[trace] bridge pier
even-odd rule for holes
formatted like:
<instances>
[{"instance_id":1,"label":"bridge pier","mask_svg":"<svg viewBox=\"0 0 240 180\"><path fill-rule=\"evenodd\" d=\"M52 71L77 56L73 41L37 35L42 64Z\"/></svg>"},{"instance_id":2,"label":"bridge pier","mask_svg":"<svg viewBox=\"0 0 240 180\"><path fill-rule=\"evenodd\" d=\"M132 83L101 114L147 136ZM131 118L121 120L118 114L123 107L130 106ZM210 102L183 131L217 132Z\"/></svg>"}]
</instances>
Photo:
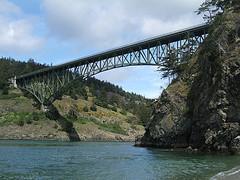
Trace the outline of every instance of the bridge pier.
<instances>
[{"instance_id":1,"label":"bridge pier","mask_svg":"<svg viewBox=\"0 0 240 180\"><path fill-rule=\"evenodd\" d=\"M13 78L9 79L10 86L15 87L13 88L18 88L17 83L17 79L15 75Z\"/></svg>"}]
</instances>

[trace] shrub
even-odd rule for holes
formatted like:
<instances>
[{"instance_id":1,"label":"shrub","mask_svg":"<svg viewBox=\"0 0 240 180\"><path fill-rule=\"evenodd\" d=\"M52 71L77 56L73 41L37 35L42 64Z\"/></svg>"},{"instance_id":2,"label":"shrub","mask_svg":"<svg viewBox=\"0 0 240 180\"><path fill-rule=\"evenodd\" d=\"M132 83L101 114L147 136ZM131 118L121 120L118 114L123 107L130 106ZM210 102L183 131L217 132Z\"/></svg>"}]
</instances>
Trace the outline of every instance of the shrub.
<instances>
[{"instance_id":1,"label":"shrub","mask_svg":"<svg viewBox=\"0 0 240 180\"><path fill-rule=\"evenodd\" d=\"M99 100L97 99L95 103L95 104L104 108L108 108L108 103L104 101Z\"/></svg>"},{"instance_id":2,"label":"shrub","mask_svg":"<svg viewBox=\"0 0 240 180\"><path fill-rule=\"evenodd\" d=\"M110 110L117 112L117 108L114 106L110 108L112 109Z\"/></svg>"},{"instance_id":3,"label":"shrub","mask_svg":"<svg viewBox=\"0 0 240 180\"><path fill-rule=\"evenodd\" d=\"M140 124L139 119L137 117L133 116L129 116L127 119L127 122L130 124Z\"/></svg>"},{"instance_id":4,"label":"shrub","mask_svg":"<svg viewBox=\"0 0 240 180\"><path fill-rule=\"evenodd\" d=\"M89 111L88 106L84 106L83 109L84 112L88 112Z\"/></svg>"},{"instance_id":5,"label":"shrub","mask_svg":"<svg viewBox=\"0 0 240 180\"><path fill-rule=\"evenodd\" d=\"M19 126L24 126L24 121L23 120L19 120L15 122L17 123L16 124Z\"/></svg>"},{"instance_id":6,"label":"shrub","mask_svg":"<svg viewBox=\"0 0 240 180\"><path fill-rule=\"evenodd\" d=\"M54 124L53 128L56 129L58 129L58 125L56 124Z\"/></svg>"},{"instance_id":7,"label":"shrub","mask_svg":"<svg viewBox=\"0 0 240 180\"><path fill-rule=\"evenodd\" d=\"M124 115L127 115L127 111L125 110L121 110L120 113Z\"/></svg>"},{"instance_id":8,"label":"shrub","mask_svg":"<svg viewBox=\"0 0 240 180\"><path fill-rule=\"evenodd\" d=\"M68 113L68 117L71 119L77 119L78 115L77 109L73 107L72 106Z\"/></svg>"},{"instance_id":9,"label":"shrub","mask_svg":"<svg viewBox=\"0 0 240 180\"><path fill-rule=\"evenodd\" d=\"M78 96L75 94L72 95L71 93L71 98L75 100L78 100Z\"/></svg>"},{"instance_id":10,"label":"shrub","mask_svg":"<svg viewBox=\"0 0 240 180\"><path fill-rule=\"evenodd\" d=\"M35 112L34 113L33 111L32 116L33 121L38 121L39 119L39 114Z\"/></svg>"},{"instance_id":11,"label":"shrub","mask_svg":"<svg viewBox=\"0 0 240 180\"><path fill-rule=\"evenodd\" d=\"M97 111L97 109L96 105L92 105L90 108L91 111Z\"/></svg>"},{"instance_id":12,"label":"shrub","mask_svg":"<svg viewBox=\"0 0 240 180\"><path fill-rule=\"evenodd\" d=\"M31 124L32 122L32 120L28 118L27 117L26 122L27 124Z\"/></svg>"},{"instance_id":13,"label":"shrub","mask_svg":"<svg viewBox=\"0 0 240 180\"><path fill-rule=\"evenodd\" d=\"M9 91L7 90L9 90L7 86L4 86L2 92L3 95L8 95L9 93Z\"/></svg>"}]
</instances>

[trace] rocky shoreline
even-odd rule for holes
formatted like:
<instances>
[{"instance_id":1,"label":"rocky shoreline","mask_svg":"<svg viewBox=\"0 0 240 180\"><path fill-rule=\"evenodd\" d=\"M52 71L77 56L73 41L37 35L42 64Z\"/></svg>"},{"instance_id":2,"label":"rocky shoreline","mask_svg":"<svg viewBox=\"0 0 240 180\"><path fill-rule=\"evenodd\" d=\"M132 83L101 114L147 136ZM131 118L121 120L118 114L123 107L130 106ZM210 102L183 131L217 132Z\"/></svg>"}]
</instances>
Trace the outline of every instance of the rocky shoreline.
<instances>
[{"instance_id":1,"label":"rocky shoreline","mask_svg":"<svg viewBox=\"0 0 240 180\"><path fill-rule=\"evenodd\" d=\"M69 134L64 131L62 131L54 121L50 121L40 125L25 125L22 127L15 125L4 126L0 127L0 140L47 140L66 141L71 141L70 137L69 139ZM101 131L102 130L95 129L95 131L91 133L86 134L85 132L77 132L79 137L79 141L109 141L128 142L134 142L135 138L133 135L130 136Z\"/></svg>"}]
</instances>

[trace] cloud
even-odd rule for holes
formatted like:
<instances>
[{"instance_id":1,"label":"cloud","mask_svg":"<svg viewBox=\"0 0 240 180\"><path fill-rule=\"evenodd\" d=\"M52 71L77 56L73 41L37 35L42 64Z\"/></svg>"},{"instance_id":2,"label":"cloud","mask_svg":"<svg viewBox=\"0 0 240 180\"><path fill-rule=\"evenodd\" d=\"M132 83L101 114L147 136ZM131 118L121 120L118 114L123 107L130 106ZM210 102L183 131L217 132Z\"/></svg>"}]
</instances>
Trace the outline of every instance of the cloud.
<instances>
[{"instance_id":1,"label":"cloud","mask_svg":"<svg viewBox=\"0 0 240 180\"><path fill-rule=\"evenodd\" d=\"M0 0L0 52L5 53L22 53L31 52L40 48L43 42L43 39L36 36L33 33L34 24L33 26L34 19L31 17L26 17L19 7L12 3L6 0Z\"/></svg>"},{"instance_id":2,"label":"cloud","mask_svg":"<svg viewBox=\"0 0 240 180\"><path fill-rule=\"evenodd\" d=\"M195 24L191 18L185 18L180 19L173 23L172 21L164 21L160 19L152 18L145 18L143 19L142 30L143 34L151 35L152 36L159 35L159 32L161 32L161 34L172 32L179 29L183 29L187 27L193 26L193 24Z\"/></svg>"},{"instance_id":3,"label":"cloud","mask_svg":"<svg viewBox=\"0 0 240 180\"><path fill-rule=\"evenodd\" d=\"M63 0L43 0L43 6L46 16L45 16L51 36L54 36L64 41L69 40L76 43L81 48L104 49L113 47L118 45L148 37L154 35L172 31L181 28L200 23L201 22L200 17L198 19L193 11L200 5L201 0L151 0L113 0L90 0L86 1L72 0L67 1Z\"/></svg>"},{"instance_id":4,"label":"cloud","mask_svg":"<svg viewBox=\"0 0 240 180\"><path fill-rule=\"evenodd\" d=\"M46 20L47 20L51 35L55 35L59 38L65 40L73 40L83 47L93 48L106 47L110 47L110 45L117 44L122 42L122 37L125 36L127 31L131 34L130 28L135 25L134 22L129 21L124 9L119 2L115 1L111 2L107 0L103 1L89 0L91 1L78 1L72 0L68 1L60 0L53 0L49 1L45 1L43 6L46 12ZM54 8L57 6L59 8Z\"/></svg>"},{"instance_id":5,"label":"cloud","mask_svg":"<svg viewBox=\"0 0 240 180\"><path fill-rule=\"evenodd\" d=\"M9 14L7 15L12 14L21 14L21 9L19 7L12 3L6 0L0 0L0 6L1 4L0 9L0 14Z\"/></svg>"}]
</instances>

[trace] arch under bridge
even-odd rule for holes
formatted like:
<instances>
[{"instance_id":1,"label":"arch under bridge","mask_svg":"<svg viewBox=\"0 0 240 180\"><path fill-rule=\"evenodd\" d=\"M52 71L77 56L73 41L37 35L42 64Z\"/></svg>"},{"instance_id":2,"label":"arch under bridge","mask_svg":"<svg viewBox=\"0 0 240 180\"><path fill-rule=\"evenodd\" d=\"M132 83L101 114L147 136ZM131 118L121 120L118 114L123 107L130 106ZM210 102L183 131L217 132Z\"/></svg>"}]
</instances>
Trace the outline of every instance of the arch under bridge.
<instances>
[{"instance_id":1,"label":"arch under bridge","mask_svg":"<svg viewBox=\"0 0 240 180\"><path fill-rule=\"evenodd\" d=\"M32 94L41 105L47 106L53 103L56 99L58 97L62 95L64 88L74 80L81 78L85 79L96 74L116 68L131 66L147 65L160 66L165 61L169 59L170 55L174 52L176 58L180 61L187 55L192 55L203 41L207 35L207 32L209 27L208 23L196 26L155 37L131 44L126 45L100 53L55 66L43 69L17 77L15 83L19 89L25 90Z\"/></svg>"}]
</instances>

